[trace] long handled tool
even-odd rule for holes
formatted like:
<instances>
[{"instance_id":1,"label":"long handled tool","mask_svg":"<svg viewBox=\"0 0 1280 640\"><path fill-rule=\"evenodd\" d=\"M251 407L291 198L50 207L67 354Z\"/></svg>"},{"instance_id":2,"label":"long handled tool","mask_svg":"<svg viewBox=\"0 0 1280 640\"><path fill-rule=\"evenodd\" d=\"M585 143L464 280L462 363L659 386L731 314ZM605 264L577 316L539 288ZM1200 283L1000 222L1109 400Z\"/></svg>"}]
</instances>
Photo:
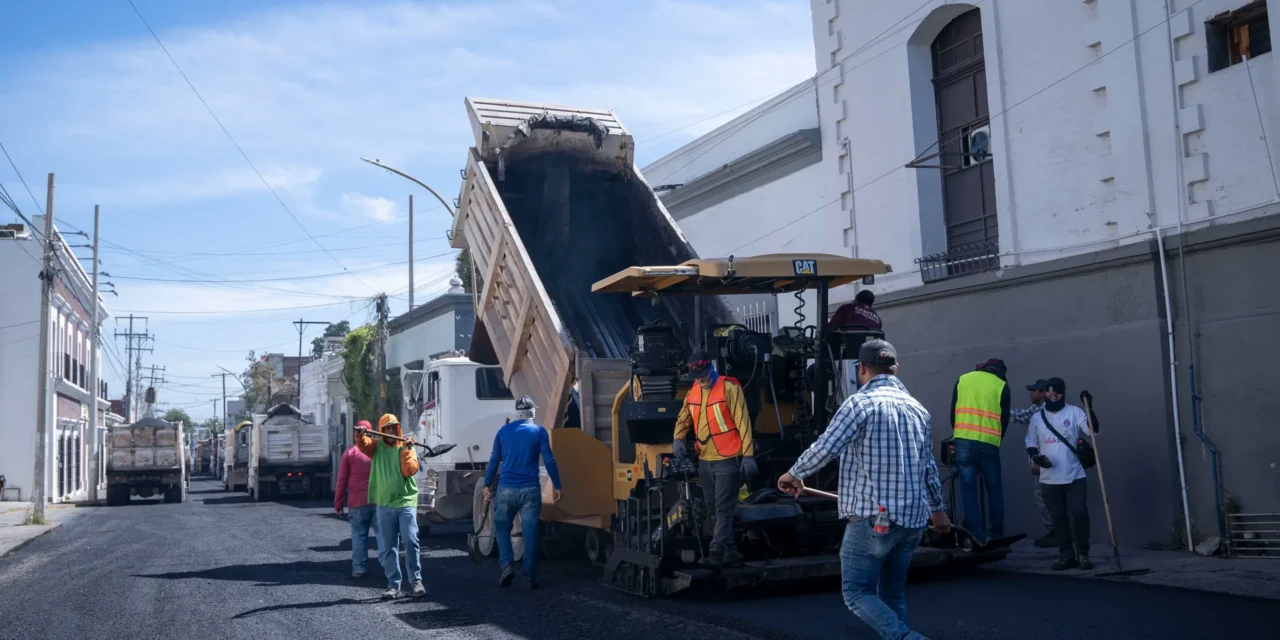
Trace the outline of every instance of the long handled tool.
<instances>
[{"instance_id":1,"label":"long handled tool","mask_svg":"<svg viewBox=\"0 0 1280 640\"><path fill-rule=\"evenodd\" d=\"M991 548L1008 546L1014 542L1026 536L1023 534L1005 539L1001 539L989 542L986 546L979 544L971 532L959 525L952 523L951 528L954 531L965 536L971 543L967 546L961 544L957 540L957 545L968 551L980 551ZM804 487L802 492L812 495L833 500L838 500L838 495L836 494L815 489L808 487Z\"/></svg>"},{"instance_id":2,"label":"long handled tool","mask_svg":"<svg viewBox=\"0 0 1280 640\"><path fill-rule=\"evenodd\" d=\"M430 458L445 454L457 446L454 444L443 444L434 448L418 442L413 442L413 445L422 448L424 451L423 458ZM360 428L355 431L365 434L373 438L385 438L401 442L411 442L410 438L383 433L367 429Z\"/></svg>"},{"instance_id":3,"label":"long handled tool","mask_svg":"<svg viewBox=\"0 0 1280 640\"><path fill-rule=\"evenodd\" d=\"M1114 531L1113 523L1108 500L1098 439L1093 422L1093 412L1091 407L1090 396L1082 392L1082 400L1085 406L1085 410L1094 450L1099 482L1104 504L1104 512L1106 517L1110 539L1117 571L1094 574L1099 577L1106 577L1135 575L1147 573L1149 569L1134 569L1126 571L1122 567L1117 540Z\"/></svg>"}]
</instances>

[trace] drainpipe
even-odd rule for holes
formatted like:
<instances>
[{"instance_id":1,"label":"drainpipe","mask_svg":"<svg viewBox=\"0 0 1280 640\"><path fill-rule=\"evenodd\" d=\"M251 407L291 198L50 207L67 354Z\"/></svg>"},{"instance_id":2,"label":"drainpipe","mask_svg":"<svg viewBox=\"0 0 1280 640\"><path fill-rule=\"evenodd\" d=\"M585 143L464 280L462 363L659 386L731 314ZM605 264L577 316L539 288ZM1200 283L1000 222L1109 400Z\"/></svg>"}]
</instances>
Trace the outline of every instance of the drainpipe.
<instances>
[{"instance_id":1,"label":"drainpipe","mask_svg":"<svg viewBox=\"0 0 1280 640\"><path fill-rule=\"evenodd\" d=\"M1180 409L1180 397L1177 380L1176 348L1173 317L1171 309L1167 262L1162 232L1158 227L1155 231L1160 257L1160 266L1166 318L1166 326L1169 354L1168 362L1171 385L1174 431L1185 531L1185 538L1188 550L1194 553L1184 458L1181 434ZM1194 389L1191 396L1194 398Z\"/></svg>"}]
</instances>

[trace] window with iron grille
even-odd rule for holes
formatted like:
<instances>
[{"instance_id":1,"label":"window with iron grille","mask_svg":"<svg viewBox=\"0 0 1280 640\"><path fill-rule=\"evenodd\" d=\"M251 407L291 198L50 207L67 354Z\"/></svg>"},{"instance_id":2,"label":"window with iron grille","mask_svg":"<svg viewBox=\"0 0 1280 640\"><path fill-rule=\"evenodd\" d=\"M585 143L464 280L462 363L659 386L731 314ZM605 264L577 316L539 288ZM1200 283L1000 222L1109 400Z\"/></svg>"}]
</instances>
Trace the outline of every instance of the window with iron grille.
<instances>
[{"instance_id":1,"label":"window with iron grille","mask_svg":"<svg viewBox=\"0 0 1280 640\"><path fill-rule=\"evenodd\" d=\"M1210 72L1218 71L1271 51L1271 42L1266 1L1258 0L1241 8L1218 15L1206 22L1206 44L1208 52L1208 66Z\"/></svg>"}]
</instances>

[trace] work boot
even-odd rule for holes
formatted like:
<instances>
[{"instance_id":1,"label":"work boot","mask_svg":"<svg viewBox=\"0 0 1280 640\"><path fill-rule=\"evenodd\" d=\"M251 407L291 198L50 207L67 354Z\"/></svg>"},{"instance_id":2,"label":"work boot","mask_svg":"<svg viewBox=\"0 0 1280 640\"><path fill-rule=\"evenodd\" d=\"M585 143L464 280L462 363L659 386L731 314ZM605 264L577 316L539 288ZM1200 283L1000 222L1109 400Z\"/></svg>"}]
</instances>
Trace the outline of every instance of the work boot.
<instances>
[{"instance_id":1,"label":"work boot","mask_svg":"<svg viewBox=\"0 0 1280 640\"><path fill-rule=\"evenodd\" d=\"M416 598L420 598L426 596L426 590L424 585L422 581L418 581L413 583L411 589L411 593L412 597Z\"/></svg>"},{"instance_id":2,"label":"work boot","mask_svg":"<svg viewBox=\"0 0 1280 640\"><path fill-rule=\"evenodd\" d=\"M364 571L352 571L352 578L358 580L364 578L366 574Z\"/></svg>"},{"instance_id":3,"label":"work boot","mask_svg":"<svg viewBox=\"0 0 1280 640\"><path fill-rule=\"evenodd\" d=\"M743 566L743 556L735 549L730 548L723 554L722 565L725 568L731 568Z\"/></svg>"},{"instance_id":4,"label":"work boot","mask_svg":"<svg viewBox=\"0 0 1280 640\"><path fill-rule=\"evenodd\" d=\"M717 549L712 549L708 555L698 560L697 564L699 567L716 570L720 569L724 561L724 551Z\"/></svg>"},{"instance_id":5,"label":"work boot","mask_svg":"<svg viewBox=\"0 0 1280 640\"><path fill-rule=\"evenodd\" d=\"M399 588L389 588L383 592L382 591L381 598L384 600L390 600L398 598L400 596L400 592Z\"/></svg>"},{"instance_id":6,"label":"work boot","mask_svg":"<svg viewBox=\"0 0 1280 640\"><path fill-rule=\"evenodd\" d=\"M511 585L514 575L514 569L511 565L503 566L500 577L499 584L500 588L505 588Z\"/></svg>"},{"instance_id":7,"label":"work boot","mask_svg":"<svg viewBox=\"0 0 1280 640\"><path fill-rule=\"evenodd\" d=\"M1056 536L1051 532L1037 538L1034 542L1034 546L1038 548L1052 548L1057 546Z\"/></svg>"},{"instance_id":8,"label":"work boot","mask_svg":"<svg viewBox=\"0 0 1280 640\"><path fill-rule=\"evenodd\" d=\"M537 590L539 587L539 580L535 577L527 577L526 580L526 586L528 590Z\"/></svg>"},{"instance_id":9,"label":"work boot","mask_svg":"<svg viewBox=\"0 0 1280 640\"><path fill-rule=\"evenodd\" d=\"M1083 555L1079 557L1079 569L1085 571L1092 570L1094 566L1090 559L1086 556Z\"/></svg>"},{"instance_id":10,"label":"work boot","mask_svg":"<svg viewBox=\"0 0 1280 640\"><path fill-rule=\"evenodd\" d=\"M1051 570L1056 571L1061 571L1078 567L1079 563L1078 559L1074 556L1065 556L1067 557L1062 557L1050 566Z\"/></svg>"}]
</instances>

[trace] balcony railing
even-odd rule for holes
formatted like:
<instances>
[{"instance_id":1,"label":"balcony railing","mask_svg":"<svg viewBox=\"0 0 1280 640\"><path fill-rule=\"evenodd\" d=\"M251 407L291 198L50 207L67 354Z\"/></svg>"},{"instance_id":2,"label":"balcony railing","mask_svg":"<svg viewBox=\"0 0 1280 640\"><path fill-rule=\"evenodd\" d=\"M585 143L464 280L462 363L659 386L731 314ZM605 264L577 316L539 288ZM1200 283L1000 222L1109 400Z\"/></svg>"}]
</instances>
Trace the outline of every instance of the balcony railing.
<instances>
[{"instance_id":1,"label":"balcony railing","mask_svg":"<svg viewBox=\"0 0 1280 640\"><path fill-rule=\"evenodd\" d=\"M959 246L946 251L922 257L915 260L920 269L924 283L935 282L955 277L980 273L1000 269L998 241L993 240Z\"/></svg>"}]
</instances>

